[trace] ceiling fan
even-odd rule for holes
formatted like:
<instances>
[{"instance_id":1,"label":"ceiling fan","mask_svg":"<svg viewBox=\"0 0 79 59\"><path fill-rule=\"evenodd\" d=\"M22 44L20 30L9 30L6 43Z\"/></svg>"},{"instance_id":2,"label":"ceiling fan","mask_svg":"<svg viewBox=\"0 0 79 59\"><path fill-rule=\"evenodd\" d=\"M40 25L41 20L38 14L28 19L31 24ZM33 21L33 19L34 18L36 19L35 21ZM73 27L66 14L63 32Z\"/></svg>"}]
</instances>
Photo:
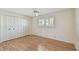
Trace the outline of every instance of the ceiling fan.
<instances>
[{"instance_id":1,"label":"ceiling fan","mask_svg":"<svg viewBox=\"0 0 79 59\"><path fill-rule=\"evenodd\" d=\"M33 12L34 16L39 16L39 9L38 8L34 8Z\"/></svg>"}]
</instances>

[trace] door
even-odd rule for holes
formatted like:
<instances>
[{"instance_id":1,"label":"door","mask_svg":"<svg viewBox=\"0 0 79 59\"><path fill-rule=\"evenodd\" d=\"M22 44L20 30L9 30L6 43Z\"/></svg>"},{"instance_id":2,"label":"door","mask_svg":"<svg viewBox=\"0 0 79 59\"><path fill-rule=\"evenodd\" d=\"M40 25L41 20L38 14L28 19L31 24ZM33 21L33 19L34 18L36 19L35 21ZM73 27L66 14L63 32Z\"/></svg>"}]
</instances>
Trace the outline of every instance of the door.
<instances>
[{"instance_id":1,"label":"door","mask_svg":"<svg viewBox=\"0 0 79 59\"><path fill-rule=\"evenodd\" d=\"M1 15L0 18L0 42L8 40L7 39L7 20L5 16Z\"/></svg>"},{"instance_id":2,"label":"door","mask_svg":"<svg viewBox=\"0 0 79 59\"><path fill-rule=\"evenodd\" d=\"M19 18L18 20L18 24L19 36L24 36L25 31L24 28L25 23L23 18Z\"/></svg>"},{"instance_id":3,"label":"door","mask_svg":"<svg viewBox=\"0 0 79 59\"><path fill-rule=\"evenodd\" d=\"M26 19L20 17L8 16L1 16L0 19L1 23L0 24L0 29L1 27L0 32L3 32L1 33L0 34L0 40L3 41L4 41L16 38L23 36L24 36L28 33L25 32L27 32L26 28L27 30L27 23Z\"/></svg>"},{"instance_id":4,"label":"door","mask_svg":"<svg viewBox=\"0 0 79 59\"><path fill-rule=\"evenodd\" d=\"M8 36L8 39L12 39L17 38L23 36L27 35L26 34L26 30L27 32L26 27L26 20L20 17L8 17L7 15L7 22L8 32L7 30L8 34L7 32Z\"/></svg>"},{"instance_id":5,"label":"door","mask_svg":"<svg viewBox=\"0 0 79 59\"><path fill-rule=\"evenodd\" d=\"M15 26L15 20L13 16L7 16L7 27L8 31L7 29L8 40L16 38L15 37L15 29L16 31Z\"/></svg>"}]
</instances>

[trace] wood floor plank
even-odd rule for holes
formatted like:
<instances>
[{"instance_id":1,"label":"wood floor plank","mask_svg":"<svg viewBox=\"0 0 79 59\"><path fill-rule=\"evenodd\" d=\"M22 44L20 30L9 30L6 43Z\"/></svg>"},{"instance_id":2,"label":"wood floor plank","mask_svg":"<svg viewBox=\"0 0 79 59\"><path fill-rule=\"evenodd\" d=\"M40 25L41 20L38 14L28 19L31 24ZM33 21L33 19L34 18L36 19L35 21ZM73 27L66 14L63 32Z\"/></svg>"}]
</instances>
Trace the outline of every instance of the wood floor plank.
<instances>
[{"instance_id":1,"label":"wood floor plank","mask_svg":"<svg viewBox=\"0 0 79 59\"><path fill-rule=\"evenodd\" d=\"M32 35L28 35L30 36L26 36L14 39L10 40L0 43L0 51L75 51L76 50L73 44L67 43L60 41L59 41L52 39L45 38L38 36Z\"/></svg>"}]
</instances>

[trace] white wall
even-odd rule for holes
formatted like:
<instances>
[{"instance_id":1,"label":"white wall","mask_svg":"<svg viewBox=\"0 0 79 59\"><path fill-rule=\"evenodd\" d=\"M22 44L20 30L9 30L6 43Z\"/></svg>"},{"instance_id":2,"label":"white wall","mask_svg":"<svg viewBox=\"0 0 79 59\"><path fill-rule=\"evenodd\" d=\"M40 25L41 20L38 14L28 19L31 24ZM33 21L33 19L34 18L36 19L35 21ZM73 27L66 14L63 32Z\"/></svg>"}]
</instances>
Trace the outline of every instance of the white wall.
<instances>
[{"instance_id":1,"label":"white wall","mask_svg":"<svg viewBox=\"0 0 79 59\"><path fill-rule=\"evenodd\" d=\"M79 51L79 8L77 9L75 9L75 26L76 34L76 38L74 42L75 44L76 49Z\"/></svg>"},{"instance_id":2,"label":"white wall","mask_svg":"<svg viewBox=\"0 0 79 59\"><path fill-rule=\"evenodd\" d=\"M69 9L65 10L56 12L46 15L34 18L33 17L32 23L33 21L32 26L32 34L33 34L45 37L54 39L66 42L73 43L74 38L75 40L74 31L75 31L74 28L74 9ZM37 21L39 18L46 17L53 17L54 15L56 23L54 24L56 24L55 27L56 28L43 28L45 27L42 28L37 25L38 24Z\"/></svg>"},{"instance_id":3,"label":"white wall","mask_svg":"<svg viewBox=\"0 0 79 59\"><path fill-rule=\"evenodd\" d=\"M0 40L1 38L1 19L0 20ZM1 18L1 15L0 17Z\"/></svg>"}]
</instances>

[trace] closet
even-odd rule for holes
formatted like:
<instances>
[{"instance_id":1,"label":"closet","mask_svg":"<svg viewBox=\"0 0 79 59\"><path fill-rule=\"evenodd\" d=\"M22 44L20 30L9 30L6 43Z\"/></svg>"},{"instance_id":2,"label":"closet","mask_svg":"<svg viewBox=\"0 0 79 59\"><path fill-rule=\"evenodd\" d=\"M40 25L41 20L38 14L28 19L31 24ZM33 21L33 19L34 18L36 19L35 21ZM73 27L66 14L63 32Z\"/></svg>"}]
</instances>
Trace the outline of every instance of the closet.
<instances>
[{"instance_id":1,"label":"closet","mask_svg":"<svg viewBox=\"0 0 79 59\"><path fill-rule=\"evenodd\" d=\"M0 15L0 42L7 41L5 40L10 40L16 38L27 35L28 29L28 22L26 18L18 16L10 16Z\"/></svg>"}]
</instances>

